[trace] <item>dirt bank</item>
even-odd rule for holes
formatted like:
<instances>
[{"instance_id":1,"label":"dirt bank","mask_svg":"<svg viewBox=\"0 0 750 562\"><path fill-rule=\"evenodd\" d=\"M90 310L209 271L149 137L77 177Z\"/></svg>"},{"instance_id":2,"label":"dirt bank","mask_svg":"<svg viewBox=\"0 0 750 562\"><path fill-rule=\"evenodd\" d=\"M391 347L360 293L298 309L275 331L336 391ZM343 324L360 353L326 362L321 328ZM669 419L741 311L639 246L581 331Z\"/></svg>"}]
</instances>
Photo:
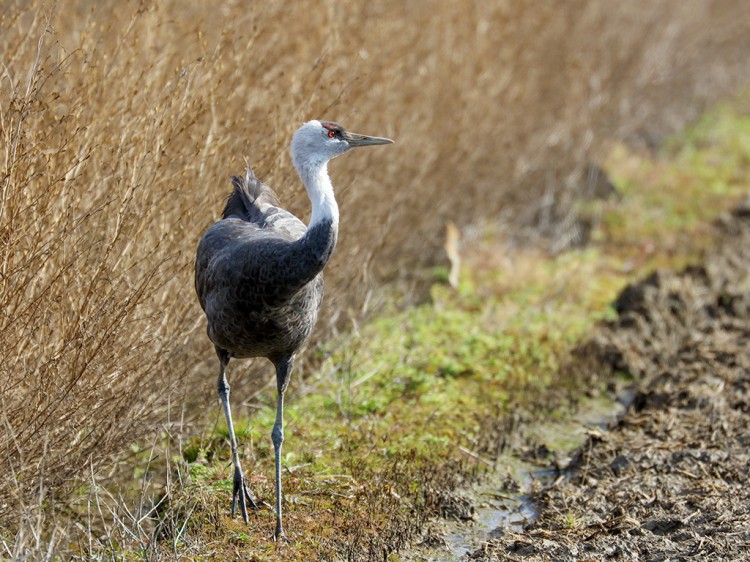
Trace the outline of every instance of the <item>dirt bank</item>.
<instances>
[{"instance_id":1,"label":"dirt bank","mask_svg":"<svg viewBox=\"0 0 750 562\"><path fill-rule=\"evenodd\" d=\"M622 419L602 433L593 433L555 484L539 484L532 494L540 515L520 532L498 529L491 540L473 552L469 559L485 561L510 560L747 560L750 556L750 489L748 482L750 459L750 200L720 221L721 241L703 265L690 267L679 274L657 273L623 291L617 302L618 320L605 328L585 347L584 354L603 368L630 372L639 380L633 402Z\"/></svg>"}]
</instances>

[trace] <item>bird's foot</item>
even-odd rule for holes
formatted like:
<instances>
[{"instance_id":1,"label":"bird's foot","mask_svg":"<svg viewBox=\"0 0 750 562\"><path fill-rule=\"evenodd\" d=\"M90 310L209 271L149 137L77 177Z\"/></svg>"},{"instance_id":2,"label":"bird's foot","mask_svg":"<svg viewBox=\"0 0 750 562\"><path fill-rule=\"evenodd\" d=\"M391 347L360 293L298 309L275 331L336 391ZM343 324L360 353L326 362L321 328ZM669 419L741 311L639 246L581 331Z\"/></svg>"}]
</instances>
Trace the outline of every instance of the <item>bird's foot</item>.
<instances>
[{"instance_id":1,"label":"bird's foot","mask_svg":"<svg viewBox=\"0 0 750 562\"><path fill-rule=\"evenodd\" d=\"M239 503L242 516L245 523L248 524L248 504L254 511L259 509L248 489L243 475L241 470L238 466L235 471L233 486L232 509L231 514L233 519L235 517L237 504Z\"/></svg>"},{"instance_id":2,"label":"bird's foot","mask_svg":"<svg viewBox=\"0 0 750 562\"><path fill-rule=\"evenodd\" d=\"M286 535L283 529L278 523L273 535L273 540L276 542L289 544L291 541Z\"/></svg>"}]
</instances>

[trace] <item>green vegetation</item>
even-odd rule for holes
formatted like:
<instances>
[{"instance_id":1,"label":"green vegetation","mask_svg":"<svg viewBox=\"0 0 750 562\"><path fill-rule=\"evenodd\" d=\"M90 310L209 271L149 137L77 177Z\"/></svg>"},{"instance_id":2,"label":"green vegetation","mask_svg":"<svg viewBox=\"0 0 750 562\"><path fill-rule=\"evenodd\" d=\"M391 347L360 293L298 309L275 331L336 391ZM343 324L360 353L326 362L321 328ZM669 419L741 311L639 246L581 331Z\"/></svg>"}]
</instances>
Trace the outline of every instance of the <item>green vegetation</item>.
<instances>
[{"instance_id":1,"label":"green vegetation","mask_svg":"<svg viewBox=\"0 0 750 562\"><path fill-rule=\"evenodd\" d=\"M668 139L657 158L631 152L625 146L618 146L612 151L607 166L613 173L622 201L615 205L603 205L601 222L596 238L598 242L626 259L623 263L642 270L657 266L674 267L694 257L710 243L710 223L718 214L748 191L747 169L750 152L750 118L744 101L722 105L706 114L683 135Z\"/></svg>"},{"instance_id":2,"label":"green vegetation","mask_svg":"<svg viewBox=\"0 0 750 562\"><path fill-rule=\"evenodd\" d=\"M750 191L750 116L733 105L725 105L704 116L686 135L670 139L656 157L615 146L606 166L622 198L588 204L581 212L594 219L593 245L550 258L532 251L509 251L497 242L487 242L476 255L504 254L508 268L470 257L458 291L440 283L432 288L430 303L403 311L394 310L368 323L358 334L345 336L318 352L327 358L305 384L315 390L297 397L293 388L287 414L284 466L290 537L297 543L284 551L284 559L318 559L326 551L362 548L393 527L408 533L415 529L403 523L404 514L436 515L441 487L449 488L488 463L480 462L490 450L479 443L477 432L483 419L500 417L511 406L533 403L542 395L577 388L575 378L560 379L560 366L568 359L570 350L584 339L596 322L614 317L609 304L626 283L656 267L676 268L698 257L711 241L710 222ZM221 557L249 551L262 560L276 552L277 546L268 540L273 525L270 509L253 515L250 528L228 518L231 473L224 429L219 427L209 442L185 446L179 463L192 484L174 492L173 502L181 502L199 488L207 494L188 522L187 534L201 535ZM271 388L264 398L268 406L238 425L244 463L254 489L263 501L271 498L273 452L268 434L274 418L274 396Z\"/></svg>"}]
</instances>

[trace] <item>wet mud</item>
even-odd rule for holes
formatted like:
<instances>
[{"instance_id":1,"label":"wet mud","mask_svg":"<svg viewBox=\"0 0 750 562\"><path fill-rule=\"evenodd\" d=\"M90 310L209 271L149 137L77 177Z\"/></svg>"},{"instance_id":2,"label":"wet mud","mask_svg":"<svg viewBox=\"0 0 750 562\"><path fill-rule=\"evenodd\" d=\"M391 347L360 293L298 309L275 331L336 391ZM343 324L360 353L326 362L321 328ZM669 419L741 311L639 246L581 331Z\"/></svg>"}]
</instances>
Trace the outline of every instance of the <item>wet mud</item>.
<instances>
[{"instance_id":1,"label":"wet mud","mask_svg":"<svg viewBox=\"0 0 750 562\"><path fill-rule=\"evenodd\" d=\"M580 361L595 370L630 373L636 382L633 397L625 413L601 431L592 431L557 479L536 479L529 496L538 516L521 526L500 525L461 559L481 561L518 560L598 561L609 560L750 560L750 277L750 200L717 222L718 244L702 263L678 273L657 272L624 290L615 304L619 319L603 327L578 353Z\"/></svg>"}]
</instances>

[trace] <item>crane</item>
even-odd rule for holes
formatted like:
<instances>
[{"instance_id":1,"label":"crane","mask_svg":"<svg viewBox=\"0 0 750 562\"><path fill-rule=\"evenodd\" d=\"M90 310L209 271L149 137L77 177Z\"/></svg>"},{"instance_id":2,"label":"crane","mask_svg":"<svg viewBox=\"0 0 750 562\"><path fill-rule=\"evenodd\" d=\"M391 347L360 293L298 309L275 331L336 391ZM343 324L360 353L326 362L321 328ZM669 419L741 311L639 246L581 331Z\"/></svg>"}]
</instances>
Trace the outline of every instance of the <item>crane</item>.
<instances>
[{"instance_id":1,"label":"crane","mask_svg":"<svg viewBox=\"0 0 750 562\"><path fill-rule=\"evenodd\" d=\"M272 189L260 181L248 167L245 177L231 177L233 188L219 220L206 231L199 242L195 266L195 285L199 300L207 319L207 335L215 347L220 366L217 387L228 428L234 470L231 515L235 516L238 502L244 522L248 522L248 506L258 509L246 483L240 463L229 403L230 389L226 375L227 366L231 358L266 357L276 369L277 401L276 418L271 435L275 454L276 525L273 538L287 540L282 523L281 467L281 449L284 438L283 421L284 394L289 383L295 356L313 330L323 295L323 270L336 246L339 220L339 211L327 169L329 160L354 148L392 143L391 139L350 133L335 122L313 120L305 123L294 133L291 145L292 162L306 189L312 206L311 218L308 225L281 207Z\"/></svg>"}]
</instances>

